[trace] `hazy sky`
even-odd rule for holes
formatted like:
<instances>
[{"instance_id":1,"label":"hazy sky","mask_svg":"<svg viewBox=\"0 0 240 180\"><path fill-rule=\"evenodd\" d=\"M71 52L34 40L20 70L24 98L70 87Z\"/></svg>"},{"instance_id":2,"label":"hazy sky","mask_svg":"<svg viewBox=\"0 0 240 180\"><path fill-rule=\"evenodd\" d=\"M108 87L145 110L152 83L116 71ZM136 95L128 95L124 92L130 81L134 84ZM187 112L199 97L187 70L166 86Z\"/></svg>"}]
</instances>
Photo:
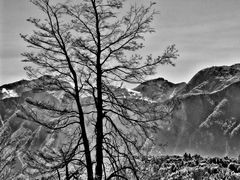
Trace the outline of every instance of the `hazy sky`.
<instances>
[{"instance_id":1,"label":"hazy sky","mask_svg":"<svg viewBox=\"0 0 240 180\"><path fill-rule=\"evenodd\" d=\"M155 77L163 77L173 82L189 81L192 76L199 70L203 68L215 65L230 65L236 63L240 63L240 0L155 0L157 3L156 9L161 13L155 17L153 24L156 29L156 33L146 36L144 54L161 55L164 49L171 44L175 44L179 52L180 56L176 62L176 67L170 67L166 66L159 68L158 73ZM0 84L8 83L25 78L25 73L23 69L24 65L21 61L22 58L20 53L27 50L26 45L19 36L19 33L27 34L34 28L25 20L31 16L37 17L39 12L28 0L0 0ZM138 0L145 4L149 0ZM134 0L127 0L130 2L134 2Z\"/></svg>"}]
</instances>

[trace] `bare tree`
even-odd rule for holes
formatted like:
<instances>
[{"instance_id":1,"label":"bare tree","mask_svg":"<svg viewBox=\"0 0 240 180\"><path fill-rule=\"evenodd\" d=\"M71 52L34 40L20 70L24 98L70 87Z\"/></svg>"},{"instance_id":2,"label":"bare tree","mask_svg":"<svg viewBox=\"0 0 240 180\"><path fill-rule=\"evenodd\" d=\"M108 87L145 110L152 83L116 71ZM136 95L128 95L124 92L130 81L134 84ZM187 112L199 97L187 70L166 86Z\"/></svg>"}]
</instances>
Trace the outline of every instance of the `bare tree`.
<instances>
[{"instance_id":1,"label":"bare tree","mask_svg":"<svg viewBox=\"0 0 240 180\"><path fill-rule=\"evenodd\" d=\"M63 91L67 97L65 101L58 104L44 100L27 99L28 105L23 107L21 117L25 119L34 121L47 128L52 133L58 132L64 134L65 141L55 149L48 148L48 153L39 152L32 166L36 166L36 163L44 163L49 174L54 172L60 180L63 173L66 179L77 179L85 173L88 179L129 179L128 173L139 180L138 167L135 154L139 153L140 139L148 136L148 128L152 127L156 121L164 118L167 113L159 109L159 114L153 117L150 111L156 104L145 99L130 98L126 99L124 93L121 93L123 83L140 83L146 76L154 74L157 66L163 64L173 64L172 60L177 58L177 51L174 45L168 47L162 55L154 58L150 54L145 58L134 52L143 48L144 35L155 31L150 25L156 13L153 9L154 3L150 3L148 7L133 5L126 14L123 10L124 1L116 0L83 0L76 3L72 1L54 4L49 0L31 0L47 18L43 20L32 18L27 19L38 28L30 35L21 35L33 50L27 53L23 53L26 62L34 63L34 66L25 68L30 76L38 77L48 74L52 78L44 78L40 88Z\"/></svg>"}]
</instances>

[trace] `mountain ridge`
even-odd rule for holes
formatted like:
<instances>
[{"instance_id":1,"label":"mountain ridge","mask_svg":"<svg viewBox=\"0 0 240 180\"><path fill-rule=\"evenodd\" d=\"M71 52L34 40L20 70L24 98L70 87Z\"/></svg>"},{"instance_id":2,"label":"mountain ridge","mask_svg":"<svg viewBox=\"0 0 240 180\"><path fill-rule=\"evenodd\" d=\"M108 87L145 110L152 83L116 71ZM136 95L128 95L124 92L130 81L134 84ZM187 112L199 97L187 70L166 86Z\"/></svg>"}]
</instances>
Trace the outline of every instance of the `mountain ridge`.
<instances>
[{"instance_id":1,"label":"mountain ridge","mask_svg":"<svg viewBox=\"0 0 240 180\"><path fill-rule=\"evenodd\" d=\"M150 102L164 103L169 102L174 104L171 117L169 117L170 123L165 126L153 134L155 143L151 145L150 152L155 152L160 150L161 153L173 153L191 152L209 155L217 155L222 156L224 155L237 156L240 149L240 142L237 141L240 137L240 112L237 111L240 104L240 64L236 64L231 66L216 66L207 68L200 71L187 83L173 83L163 78L158 78L144 82L140 84L132 90L124 89L119 91L119 97L123 98L127 98L147 100ZM33 143L40 145L50 139L46 130L34 124L29 124L17 117L18 104L24 105L25 99L30 98L54 102L56 104L66 104L72 100L66 101L65 93L57 92L54 88L36 89L28 85L38 80L36 79L32 81L23 80L0 86L0 112L1 128L5 124L9 126L13 132L17 132L19 128L24 128L29 136L32 136L30 145L25 144L26 147L33 147ZM3 89L15 91L19 95L15 97L7 97L3 98ZM169 145L164 150L155 144L165 144ZM222 110L221 108L221 102L227 102ZM221 110L220 116L216 112ZM41 135L44 131L46 136ZM49 79L51 77L47 76L45 78ZM219 116L220 120L216 120Z\"/></svg>"}]
</instances>

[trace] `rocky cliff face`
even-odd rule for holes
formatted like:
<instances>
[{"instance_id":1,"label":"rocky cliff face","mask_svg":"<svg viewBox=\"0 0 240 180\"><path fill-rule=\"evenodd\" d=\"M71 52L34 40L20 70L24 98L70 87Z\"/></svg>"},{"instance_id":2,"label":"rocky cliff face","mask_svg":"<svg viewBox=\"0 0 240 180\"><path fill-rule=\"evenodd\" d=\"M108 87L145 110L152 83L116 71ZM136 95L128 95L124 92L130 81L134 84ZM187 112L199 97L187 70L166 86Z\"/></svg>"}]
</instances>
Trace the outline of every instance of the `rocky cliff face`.
<instances>
[{"instance_id":1,"label":"rocky cliff face","mask_svg":"<svg viewBox=\"0 0 240 180\"><path fill-rule=\"evenodd\" d=\"M182 93L182 94L191 93L195 94L200 93L210 93L216 91L218 91L240 80L240 64L234 64L236 65L228 66L217 66L204 69L198 72L187 84Z\"/></svg>"},{"instance_id":2,"label":"rocky cliff face","mask_svg":"<svg viewBox=\"0 0 240 180\"><path fill-rule=\"evenodd\" d=\"M188 83L175 94L175 96L167 100L174 101L175 105L171 119L171 123L169 123L168 128L162 128L162 130L155 135L156 141L166 143L167 145L165 151L167 153L182 153L186 151L199 153L205 155L215 155L222 156L226 155L235 156L239 155L240 151L240 109L239 111L240 103L240 73L239 64L235 64L237 65L229 66L213 67L202 70L195 75Z\"/></svg>"},{"instance_id":3,"label":"rocky cliff face","mask_svg":"<svg viewBox=\"0 0 240 180\"><path fill-rule=\"evenodd\" d=\"M61 137L60 133L54 133L50 131L46 128L30 120L25 119L21 117L21 106L25 107L27 99L38 100L49 102L57 106L66 104L65 100L68 99L64 97L65 93L61 91L56 91L53 87L49 87L42 85L38 86L42 79L35 79L37 80L28 81L24 80L9 84L1 86L0 89L0 152L3 153L0 159L0 168L3 168L4 164L1 163L5 162L5 158L12 159L12 164L8 165L8 170L13 170L13 173L17 173L21 171L25 164L23 152L26 152L26 150L38 150L43 148L47 143L49 147L55 147L61 142L60 137ZM44 78L51 78L49 77L41 77ZM41 112L40 114L45 114Z\"/></svg>"}]
</instances>

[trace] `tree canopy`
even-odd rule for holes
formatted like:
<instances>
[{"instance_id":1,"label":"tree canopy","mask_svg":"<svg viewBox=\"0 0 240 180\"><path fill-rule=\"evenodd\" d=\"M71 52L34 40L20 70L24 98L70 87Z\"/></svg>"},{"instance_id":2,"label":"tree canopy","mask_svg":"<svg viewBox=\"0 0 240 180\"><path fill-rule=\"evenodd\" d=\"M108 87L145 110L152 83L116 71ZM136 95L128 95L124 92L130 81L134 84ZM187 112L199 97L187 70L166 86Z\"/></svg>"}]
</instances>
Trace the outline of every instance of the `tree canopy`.
<instances>
[{"instance_id":1,"label":"tree canopy","mask_svg":"<svg viewBox=\"0 0 240 180\"><path fill-rule=\"evenodd\" d=\"M115 0L96 0L68 1L64 3L55 3L50 0L31 0L41 11L45 19L31 18L27 20L36 27L32 35L20 35L29 45L30 51L22 54L26 58L22 61L34 64L25 68L30 77L44 77L38 87L56 91L64 91L66 100L59 103L31 98L26 99L27 105L22 106L22 112L19 117L33 121L47 128L51 134L63 134L64 140L57 148L45 147L45 150L41 149L37 152L28 152L28 157L32 158L28 165L40 173L61 179L81 179L85 174L88 180L115 179L127 179L131 176L139 179L138 166L136 155L140 153L141 139L149 138L148 130L159 120L164 119L167 113L148 100L126 97L123 92L122 83L138 83L143 81L148 75L152 75L156 72L158 65L167 64L173 65L172 60L176 59L178 55L174 45L167 47L163 54L155 58L151 55L144 57L136 53L144 47L143 43L145 34L154 32L151 23L156 12L153 8L155 3L149 3L149 7L132 5L125 14L123 10L125 1Z\"/></svg>"}]
</instances>

